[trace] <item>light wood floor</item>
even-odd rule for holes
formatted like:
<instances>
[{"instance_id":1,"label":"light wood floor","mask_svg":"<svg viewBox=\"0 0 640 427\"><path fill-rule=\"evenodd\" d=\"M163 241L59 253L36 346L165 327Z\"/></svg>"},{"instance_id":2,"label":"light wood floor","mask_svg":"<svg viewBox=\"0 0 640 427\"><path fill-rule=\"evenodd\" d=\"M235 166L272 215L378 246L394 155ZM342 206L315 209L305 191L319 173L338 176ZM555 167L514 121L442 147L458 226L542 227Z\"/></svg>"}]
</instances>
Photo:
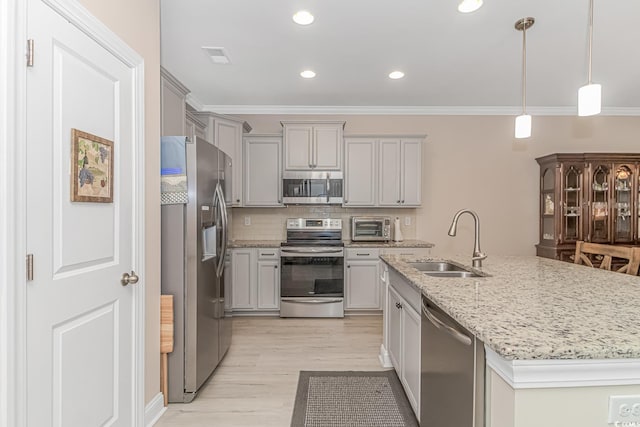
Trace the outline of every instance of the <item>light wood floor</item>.
<instances>
[{"instance_id":1,"label":"light wood floor","mask_svg":"<svg viewBox=\"0 0 640 427\"><path fill-rule=\"evenodd\" d=\"M242 426L271 427L286 427L290 424L299 370L354 370L367 371L382 370L377 357L382 340L382 316L354 316L341 319L294 319L237 317L233 319L233 333L232 344L226 356L192 403L188 404L170 404L167 411L155 426L162 427L184 427L195 426L228 427Z\"/></svg>"}]
</instances>

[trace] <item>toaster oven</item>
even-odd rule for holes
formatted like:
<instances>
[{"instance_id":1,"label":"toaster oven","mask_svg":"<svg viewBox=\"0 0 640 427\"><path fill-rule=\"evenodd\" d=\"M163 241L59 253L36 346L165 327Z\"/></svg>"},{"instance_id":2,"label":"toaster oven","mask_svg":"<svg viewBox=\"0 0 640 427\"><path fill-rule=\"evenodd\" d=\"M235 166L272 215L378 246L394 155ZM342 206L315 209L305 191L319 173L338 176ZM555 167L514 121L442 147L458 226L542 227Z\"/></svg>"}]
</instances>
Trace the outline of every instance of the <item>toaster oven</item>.
<instances>
[{"instance_id":1,"label":"toaster oven","mask_svg":"<svg viewBox=\"0 0 640 427\"><path fill-rule=\"evenodd\" d=\"M351 241L389 241L391 238L391 218L379 216L357 217L351 217Z\"/></svg>"}]
</instances>

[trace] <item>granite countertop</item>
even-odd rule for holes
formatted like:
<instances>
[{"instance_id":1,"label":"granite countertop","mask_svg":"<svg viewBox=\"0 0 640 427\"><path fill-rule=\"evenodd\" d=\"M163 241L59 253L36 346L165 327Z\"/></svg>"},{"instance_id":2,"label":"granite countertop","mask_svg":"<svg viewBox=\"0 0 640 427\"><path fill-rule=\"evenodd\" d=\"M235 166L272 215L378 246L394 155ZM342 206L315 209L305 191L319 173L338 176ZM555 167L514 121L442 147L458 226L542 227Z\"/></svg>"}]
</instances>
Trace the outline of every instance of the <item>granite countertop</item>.
<instances>
[{"instance_id":1,"label":"granite countertop","mask_svg":"<svg viewBox=\"0 0 640 427\"><path fill-rule=\"evenodd\" d=\"M401 242L396 242L392 241L388 242L364 242L360 241L356 242L349 240L345 240L344 243L347 248L367 247L380 248L430 248L434 247L434 244L421 240L405 240Z\"/></svg>"},{"instance_id":2,"label":"granite countertop","mask_svg":"<svg viewBox=\"0 0 640 427\"><path fill-rule=\"evenodd\" d=\"M230 248L280 248L282 241L280 240L232 240L228 243Z\"/></svg>"},{"instance_id":3,"label":"granite countertop","mask_svg":"<svg viewBox=\"0 0 640 427\"><path fill-rule=\"evenodd\" d=\"M380 257L409 282L502 357L509 360L520 359L607 359L640 358L640 316L637 309L640 298L640 277L602 270L533 256L511 257L491 256L483 261L482 271L491 277L463 278L438 278L426 275L407 264L408 258L395 256ZM470 257L444 258L469 267Z\"/></svg>"},{"instance_id":4,"label":"granite countertop","mask_svg":"<svg viewBox=\"0 0 640 427\"><path fill-rule=\"evenodd\" d=\"M353 242L345 239L344 244L346 248L363 247L386 248L430 248L435 246L431 243L420 240L406 240L402 242ZM280 247L282 240L233 240L229 242L229 248L273 248Z\"/></svg>"}]
</instances>

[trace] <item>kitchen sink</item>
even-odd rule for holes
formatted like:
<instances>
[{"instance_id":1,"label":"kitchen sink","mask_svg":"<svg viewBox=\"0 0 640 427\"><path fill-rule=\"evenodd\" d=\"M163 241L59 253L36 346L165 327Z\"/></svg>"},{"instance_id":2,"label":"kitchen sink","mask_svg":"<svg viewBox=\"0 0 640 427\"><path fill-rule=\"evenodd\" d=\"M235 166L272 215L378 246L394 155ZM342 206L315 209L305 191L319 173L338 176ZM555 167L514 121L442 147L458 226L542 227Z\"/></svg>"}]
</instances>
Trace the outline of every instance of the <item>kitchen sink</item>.
<instances>
[{"instance_id":1,"label":"kitchen sink","mask_svg":"<svg viewBox=\"0 0 640 427\"><path fill-rule=\"evenodd\" d=\"M479 277L483 277L483 275L470 271L423 271L424 274L434 277L449 277L458 278Z\"/></svg>"},{"instance_id":2,"label":"kitchen sink","mask_svg":"<svg viewBox=\"0 0 640 427\"><path fill-rule=\"evenodd\" d=\"M466 278L473 277L484 277L485 275L471 270L453 263L445 261L427 261L423 262L410 262L408 264L425 274L434 277Z\"/></svg>"},{"instance_id":3,"label":"kitchen sink","mask_svg":"<svg viewBox=\"0 0 640 427\"><path fill-rule=\"evenodd\" d=\"M407 263L411 266L415 268L420 271L427 272L459 272L468 271L462 267L452 263L444 261L426 261L424 262L413 262Z\"/></svg>"}]
</instances>

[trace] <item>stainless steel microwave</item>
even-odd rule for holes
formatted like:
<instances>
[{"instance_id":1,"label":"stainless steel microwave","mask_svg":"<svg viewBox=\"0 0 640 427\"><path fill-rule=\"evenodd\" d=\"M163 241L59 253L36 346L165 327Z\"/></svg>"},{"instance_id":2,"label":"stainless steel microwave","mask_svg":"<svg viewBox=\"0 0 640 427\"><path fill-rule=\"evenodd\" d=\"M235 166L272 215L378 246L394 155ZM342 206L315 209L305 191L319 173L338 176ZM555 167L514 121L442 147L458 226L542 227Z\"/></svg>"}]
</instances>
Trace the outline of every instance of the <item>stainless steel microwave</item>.
<instances>
[{"instance_id":1,"label":"stainless steel microwave","mask_svg":"<svg viewBox=\"0 0 640 427\"><path fill-rule=\"evenodd\" d=\"M351 241L389 241L391 238L391 218L379 216L357 217L355 216L351 218Z\"/></svg>"},{"instance_id":2,"label":"stainless steel microwave","mask_svg":"<svg viewBox=\"0 0 640 427\"><path fill-rule=\"evenodd\" d=\"M304 172L285 172L283 175L283 204L342 204L343 200L343 174L339 171L323 172L315 171Z\"/></svg>"}]
</instances>

